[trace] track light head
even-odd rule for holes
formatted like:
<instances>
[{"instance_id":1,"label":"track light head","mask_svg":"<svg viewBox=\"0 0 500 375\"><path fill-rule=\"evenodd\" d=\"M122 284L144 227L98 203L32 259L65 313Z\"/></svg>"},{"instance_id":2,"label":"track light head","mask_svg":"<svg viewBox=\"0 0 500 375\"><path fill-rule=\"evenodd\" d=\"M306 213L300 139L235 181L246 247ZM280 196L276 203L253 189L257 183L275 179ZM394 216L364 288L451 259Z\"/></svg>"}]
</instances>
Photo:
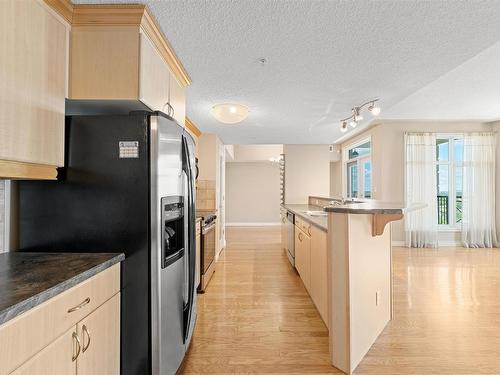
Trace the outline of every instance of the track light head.
<instances>
[{"instance_id":1,"label":"track light head","mask_svg":"<svg viewBox=\"0 0 500 375\"><path fill-rule=\"evenodd\" d=\"M368 109L372 114L374 116L378 116L380 114L381 110L381 108L377 106L375 106L375 102L372 102L368 108Z\"/></svg>"},{"instance_id":2,"label":"track light head","mask_svg":"<svg viewBox=\"0 0 500 375\"><path fill-rule=\"evenodd\" d=\"M342 121L341 128L342 129L340 129L342 133L344 133L348 130L347 125L347 121L343 120L345 121Z\"/></svg>"}]
</instances>

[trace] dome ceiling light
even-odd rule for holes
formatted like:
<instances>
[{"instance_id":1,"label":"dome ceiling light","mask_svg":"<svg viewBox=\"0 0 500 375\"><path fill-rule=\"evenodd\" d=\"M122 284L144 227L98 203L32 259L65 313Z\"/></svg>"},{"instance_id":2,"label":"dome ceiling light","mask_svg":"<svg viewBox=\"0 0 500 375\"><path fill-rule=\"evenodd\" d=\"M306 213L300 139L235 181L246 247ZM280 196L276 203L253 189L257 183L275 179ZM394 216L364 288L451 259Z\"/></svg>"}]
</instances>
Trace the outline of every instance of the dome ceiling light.
<instances>
[{"instance_id":1,"label":"dome ceiling light","mask_svg":"<svg viewBox=\"0 0 500 375\"><path fill-rule=\"evenodd\" d=\"M366 107L367 107L368 111L374 116L378 116L381 111L380 107L376 106L376 102L380 99L376 99L363 103L362 105L358 106L352 108L352 115L344 119L340 120L341 124L340 130L344 133L347 132L348 128L347 125L349 124L354 129L362 119L363 121L363 117L360 111Z\"/></svg>"},{"instance_id":2,"label":"dome ceiling light","mask_svg":"<svg viewBox=\"0 0 500 375\"><path fill-rule=\"evenodd\" d=\"M217 104L212 107L212 114L216 120L222 123L227 124L235 124L241 122L247 118L249 113L249 108L244 105L236 103L220 103L222 104Z\"/></svg>"}]
</instances>

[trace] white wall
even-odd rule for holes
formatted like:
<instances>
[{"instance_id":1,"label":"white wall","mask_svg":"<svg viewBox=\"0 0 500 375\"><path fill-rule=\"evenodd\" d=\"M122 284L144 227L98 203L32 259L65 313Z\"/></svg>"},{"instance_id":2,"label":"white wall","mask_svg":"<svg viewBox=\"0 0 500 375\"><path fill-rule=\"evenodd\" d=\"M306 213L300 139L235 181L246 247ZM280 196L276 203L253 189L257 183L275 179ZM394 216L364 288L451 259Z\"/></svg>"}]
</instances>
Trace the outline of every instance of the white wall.
<instances>
[{"instance_id":1,"label":"white wall","mask_svg":"<svg viewBox=\"0 0 500 375\"><path fill-rule=\"evenodd\" d=\"M404 132L413 132L455 133L477 131L491 131L496 129L494 125L482 123L467 123L435 122L425 121L419 122L404 121L402 122L390 122L379 124L356 136L342 143L342 149L361 139L371 136L372 144L372 160L373 170L372 179L374 199L395 202L404 202L405 197L404 186ZM404 241L404 221L398 221L393 224L393 241ZM444 233L439 236L442 243L458 241L460 237L459 233ZM345 184L345 176L342 176L342 184ZM498 123L496 128L500 130L500 123ZM497 214L497 223L500 219ZM499 177L497 171L497 182ZM497 212L499 213L497 204Z\"/></svg>"},{"instance_id":2,"label":"white wall","mask_svg":"<svg viewBox=\"0 0 500 375\"><path fill-rule=\"evenodd\" d=\"M226 224L229 225L236 223L279 223L280 215L279 167L277 163L265 162L232 162L226 164Z\"/></svg>"},{"instance_id":3,"label":"white wall","mask_svg":"<svg viewBox=\"0 0 500 375\"><path fill-rule=\"evenodd\" d=\"M331 155L328 145L284 145L283 150L285 157L285 202L289 204L306 204L310 195L317 196L328 197L330 194L330 161Z\"/></svg>"},{"instance_id":4,"label":"white wall","mask_svg":"<svg viewBox=\"0 0 500 375\"><path fill-rule=\"evenodd\" d=\"M274 159L279 158L283 151L283 145L279 144L272 144L268 145L234 145L234 162L268 161L272 158Z\"/></svg>"},{"instance_id":5,"label":"white wall","mask_svg":"<svg viewBox=\"0 0 500 375\"><path fill-rule=\"evenodd\" d=\"M342 163L341 161L337 161L335 162L330 162L330 197L335 197L342 196Z\"/></svg>"}]
</instances>

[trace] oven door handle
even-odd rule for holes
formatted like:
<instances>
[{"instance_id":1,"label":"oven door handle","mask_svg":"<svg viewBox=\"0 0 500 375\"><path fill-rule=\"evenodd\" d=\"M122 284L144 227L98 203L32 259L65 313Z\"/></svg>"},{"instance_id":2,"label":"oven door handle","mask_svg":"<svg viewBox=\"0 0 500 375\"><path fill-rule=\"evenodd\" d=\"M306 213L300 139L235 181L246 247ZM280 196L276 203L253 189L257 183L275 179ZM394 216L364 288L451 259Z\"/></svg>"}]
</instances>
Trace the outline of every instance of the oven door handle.
<instances>
[{"instance_id":1,"label":"oven door handle","mask_svg":"<svg viewBox=\"0 0 500 375\"><path fill-rule=\"evenodd\" d=\"M216 225L215 221L214 220L213 224L207 225L209 226L202 227L202 235L204 235L208 233L210 231L215 229Z\"/></svg>"}]
</instances>

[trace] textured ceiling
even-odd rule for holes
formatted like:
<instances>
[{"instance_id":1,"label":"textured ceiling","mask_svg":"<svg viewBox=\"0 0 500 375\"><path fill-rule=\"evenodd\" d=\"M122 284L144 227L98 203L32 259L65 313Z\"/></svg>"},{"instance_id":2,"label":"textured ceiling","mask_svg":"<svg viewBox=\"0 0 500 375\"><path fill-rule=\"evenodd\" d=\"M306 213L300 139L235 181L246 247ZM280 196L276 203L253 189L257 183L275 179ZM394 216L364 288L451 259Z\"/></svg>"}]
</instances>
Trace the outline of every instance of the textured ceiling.
<instances>
[{"instance_id":1,"label":"textured ceiling","mask_svg":"<svg viewBox=\"0 0 500 375\"><path fill-rule=\"evenodd\" d=\"M392 107L464 63L500 40L500 1L308 1L304 0L160 1L140 1L148 5L194 82L188 89L187 114L203 132L216 132L225 143L242 144L271 143L332 143L343 135L339 130L339 119L348 115L351 107L371 98L380 97L382 110L391 113ZM237 125L221 125L210 116L210 109L214 104L229 101L242 102L250 107L250 118ZM139 2L121 0L87 1L79 0L75 3ZM262 67L257 61L261 57L268 58L268 64ZM393 113L403 118L404 105ZM446 96L455 92L443 92L435 95ZM440 104L436 98L431 104ZM408 106L418 107L418 102Z\"/></svg>"}]
</instances>

